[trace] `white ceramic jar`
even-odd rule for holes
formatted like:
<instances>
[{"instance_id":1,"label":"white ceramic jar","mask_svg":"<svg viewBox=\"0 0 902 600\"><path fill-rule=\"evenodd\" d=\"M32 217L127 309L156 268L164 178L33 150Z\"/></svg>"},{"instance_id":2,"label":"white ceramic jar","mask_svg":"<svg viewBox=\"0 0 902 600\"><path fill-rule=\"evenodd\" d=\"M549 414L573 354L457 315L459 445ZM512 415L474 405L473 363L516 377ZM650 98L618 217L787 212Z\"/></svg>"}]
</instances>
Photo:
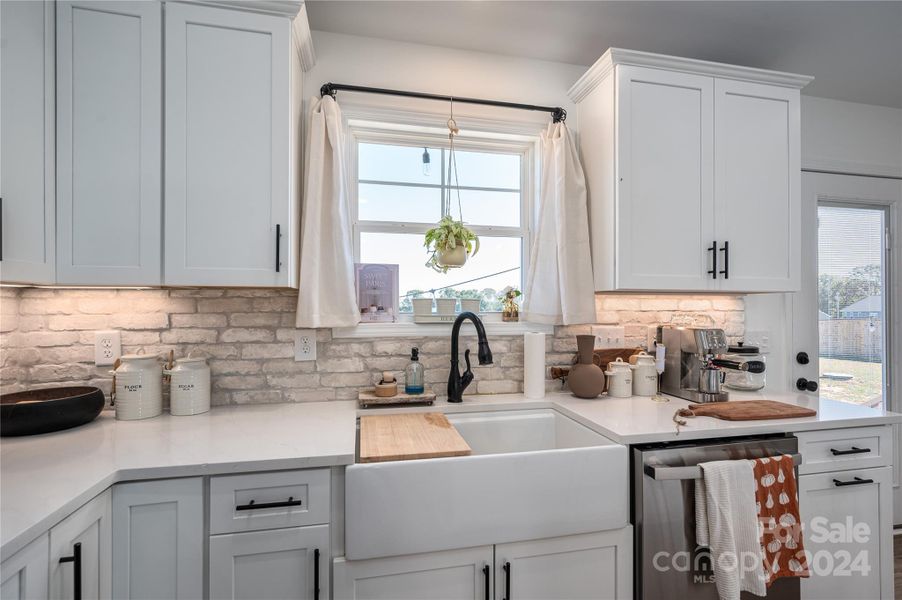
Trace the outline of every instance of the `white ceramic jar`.
<instances>
[{"instance_id":1,"label":"white ceramic jar","mask_svg":"<svg viewBox=\"0 0 902 600\"><path fill-rule=\"evenodd\" d=\"M656 369L655 360L656 358L643 351L638 354L631 357L631 367L633 371L632 384L633 395L650 397L656 395L657 391L658 374Z\"/></svg>"},{"instance_id":2,"label":"white ceramic jar","mask_svg":"<svg viewBox=\"0 0 902 600\"><path fill-rule=\"evenodd\" d=\"M170 414L180 416L194 415L207 412L210 408L211 390L211 382L210 369L205 358L184 358L176 360L172 369L164 370L165 374L170 376Z\"/></svg>"},{"instance_id":3,"label":"white ceramic jar","mask_svg":"<svg viewBox=\"0 0 902 600\"><path fill-rule=\"evenodd\" d=\"M607 387L608 395L612 397L626 398L632 396L632 373L630 364L618 357L616 360L608 363L608 368L605 372L607 379Z\"/></svg>"},{"instance_id":4,"label":"white ceramic jar","mask_svg":"<svg viewBox=\"0 0 902 600\"><path fill-rule=\"evenodd\" d=\"M117 420L136 420L154 417L162 414L162 367L159 359L156 355L133 354L120 356L121 363L115 371L115 411Z\"/></svg>"}]
</instances>

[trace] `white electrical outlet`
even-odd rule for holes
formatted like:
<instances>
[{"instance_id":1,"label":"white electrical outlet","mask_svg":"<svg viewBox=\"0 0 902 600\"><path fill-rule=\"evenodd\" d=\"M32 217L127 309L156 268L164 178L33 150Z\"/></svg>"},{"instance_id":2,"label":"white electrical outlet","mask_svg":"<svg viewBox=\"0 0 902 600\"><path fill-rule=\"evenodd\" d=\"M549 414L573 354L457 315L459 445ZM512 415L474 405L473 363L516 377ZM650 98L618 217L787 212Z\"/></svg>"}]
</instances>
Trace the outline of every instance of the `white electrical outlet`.
<instances>
[{"instance_id":1,"label":"white electrical outlet","mask_svg":"<svg viewBox=\"0 0 902 600\"><path fill-rule=\"evenodd\" d=\"M102 366L113 365L117 359L121 356L121 339L119 330L109 330L105 331L95 331L95 366Z\"/></svg>"},{"instance_id":2,"label":"white electrical outlet","mask_svg":"<svg viewBox=\"0 0 902 600\"><path fill-rule=\"evenodd\" d=\"M595 349L623 348L625 343L625 331L624 327L618 326L594 326L590 329L595 338Z\"/></svg>"},{"instance_id":3,"label":"white electrical outlet","mask_svg":"<svg viewBox=\"0 0 902 600\"><path fill-rule=\"evenodd\" d=\"M654 350L657 339L657 332L658 326L652 325L653 326L648 326L647 331L646 347L650 353L654 354Z\"/></svg>"},{"instance_id":4,"label":"white electrical outlet","mask_svg":"<svg viewBox=\"0 0 902 600\"><path fill-rule=\"evenodd\" d=\"M295 361L309 361L316 360L316 331L312 329L305 329L301 330L297 330L295 336Z\"/></svg>"}]
</instances>

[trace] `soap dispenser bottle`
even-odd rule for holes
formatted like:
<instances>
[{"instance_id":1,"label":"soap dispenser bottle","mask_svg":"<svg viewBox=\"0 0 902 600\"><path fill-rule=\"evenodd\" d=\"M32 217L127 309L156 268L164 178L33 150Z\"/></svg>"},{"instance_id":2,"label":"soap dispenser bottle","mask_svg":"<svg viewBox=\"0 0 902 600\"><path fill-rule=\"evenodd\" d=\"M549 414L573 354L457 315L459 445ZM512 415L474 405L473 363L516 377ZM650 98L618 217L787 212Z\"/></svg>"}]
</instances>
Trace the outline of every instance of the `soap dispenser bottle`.
<instances>
[{"instance_id":1,"label":"soap dispenser bottle","mask_svg":"<svg viewBox=\"0 0 902 600\"><path fill-rule=\"evenodd\" d=\"M405 371L405 393L413 395L424 393L424 367L419 361L419 353L418 348L414 347L411 351L411 361Z\"/></svg>"}]
</instances>

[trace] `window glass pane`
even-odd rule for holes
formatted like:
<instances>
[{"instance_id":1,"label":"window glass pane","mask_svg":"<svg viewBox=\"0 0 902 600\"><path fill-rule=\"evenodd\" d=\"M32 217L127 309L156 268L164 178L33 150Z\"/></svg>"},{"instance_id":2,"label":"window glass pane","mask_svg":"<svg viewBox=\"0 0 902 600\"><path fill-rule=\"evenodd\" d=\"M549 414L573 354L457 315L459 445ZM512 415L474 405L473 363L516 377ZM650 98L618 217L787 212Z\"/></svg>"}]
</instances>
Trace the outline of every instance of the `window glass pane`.
<instances>
[{"instance_id":1,"label":"window glass pane","mask_svg":"<svg viewBox=\"0 0 902 600\"><path fill-rule=\"evenodd\" d=\"M477 190L460 190L460 203L465 223L475 225L520 227L520 192L493 192ZM455 218L459 218L458 200L456 188L450 191L450 212Z\"/></svg>"},{"instance_id":2,"label":"window glass pane","mask_svg":"<svg viewBox=\"0 0 902 600\"><path fill-rule=\"evenodd\" d=\"M517 154L504 154L477 152L455 150L455 159L460 185L466 187L486 187L519 190L521 186L521 157ZM449 173L447 178L449 185L457 185L457 181L450 169L446 169ZM450 154L446 151L446 158ZM448 157L445 162L450 162Z\"/></svg>"},{"instance_id":3,"label":"window glass pane","mask_svg":"<svg viewBox=\"0 0 902 600\"><path fill-rule=\"evenodd\" d=\"M430 161L429 174L424 174L423 156L424 148L420 147L359 143L358 148L358 178L364 180L385 181L441 185L441 149L429 148Z\"/></svg>"},{"instance_id":4,"label":"window glass pane","mask_svg":"<svg viewBox=\"0 0 902 600\"><path fill-rule=\"evenodd\" d=\"M426 291L452 285L452 289L436 291L436 297L482 298L481 311L500 311L501 307L498 292L508 286L521 288L521 238L480 237L480 249L476 256L470 258L462 268L452 269L446 274L438 273L425 266L428 257L421 234L365 233L361 234L360 254L361 262L399 264L399 279L400 307L402 312L410 312L411 308L408 293L416 291ZM491 275L509 269L515 269L506 273Z\"/></svg>"},{"instance_id":5,"label":"window glass pane","mask_svg":"<svg viewBox=\"0 0 902 600\"><path fill-rule=\"evenodd\" d=\"M433 223L438 221L441 217L441 190L437 188L427 188L360 183L358 187L358 219L376 221Z\"/></svg>"},{"instance_id":6,"label":"window glass pane","mask_svg":"<svg viewBox=\"0 0 902 600\"><path fill-rule=\"evenodd\" d=\"M885 304L884 291L885 270L884 261L884 211L880 209L832 206L818 206L818 278L820 394L831 399L878 407L883 403L885 378L885 322L883 318Z\"/></svg>"}]
</instances>

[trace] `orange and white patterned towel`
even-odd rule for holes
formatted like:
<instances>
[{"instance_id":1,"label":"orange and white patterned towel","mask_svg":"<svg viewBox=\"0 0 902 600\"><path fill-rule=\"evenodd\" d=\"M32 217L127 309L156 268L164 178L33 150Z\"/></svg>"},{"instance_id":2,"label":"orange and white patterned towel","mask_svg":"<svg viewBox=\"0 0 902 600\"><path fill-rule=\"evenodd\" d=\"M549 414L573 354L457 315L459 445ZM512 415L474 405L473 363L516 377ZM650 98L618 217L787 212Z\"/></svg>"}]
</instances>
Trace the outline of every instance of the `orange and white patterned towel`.
<instances>
[{"instance_id":1,"label":"orange and white patterned towel","mask_svg":"<svg viewBox=\"0 0 902 600\"><path fill-rule=\"evenodd\" d=\"M782 455L773 457L752 460L755 483L755 493L766 583L768 587L777 579L783 577L808 577L810 573L803 545L802 526L799 512L796 479L791 456Z\"/></svg>"}]
</instances>

